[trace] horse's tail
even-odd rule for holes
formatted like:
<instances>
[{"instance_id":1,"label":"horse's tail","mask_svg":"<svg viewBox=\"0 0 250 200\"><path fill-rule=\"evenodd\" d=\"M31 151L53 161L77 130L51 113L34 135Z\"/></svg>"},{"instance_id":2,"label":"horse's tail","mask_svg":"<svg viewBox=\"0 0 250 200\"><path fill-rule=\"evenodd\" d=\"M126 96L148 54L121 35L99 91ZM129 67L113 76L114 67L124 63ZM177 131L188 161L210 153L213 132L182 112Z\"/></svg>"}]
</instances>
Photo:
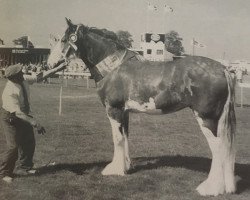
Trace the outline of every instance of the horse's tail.
<instances>
[{"instance_id":1,"label":"horse's tail","mask_svg":"<svg viewBox=\"0 0 250 200\"><path fill-rule=\"evenodd\" d=\"M219 120L217 133L219 138L220 136L221 146L222 165L223 167L226 190L226 192L231 193L235 192L236 189L235 184L234 172L235 156L236 152L235 147L236 122L235 111L234 107L235 101L235 86L235 82L228 71L226 69L225 71L225 75L227 80L228 90L228 95L223 111Z\"/></svg>"},{"instance_id":2,"label":"horse's tail","mask_svg":"<svg viewBox=\"0 0 250 200\"><path fill-rule=\"evenodd\" d=\"M228 89L228 96L221 116L219 121L218 128L218 136L226 140L224 141L227 142L230 147L234 144L236 128L236 121L234 105L235 103L235 82L233 78L227 70L224 70L227 81Z\"/></svg>"}]
</instances>

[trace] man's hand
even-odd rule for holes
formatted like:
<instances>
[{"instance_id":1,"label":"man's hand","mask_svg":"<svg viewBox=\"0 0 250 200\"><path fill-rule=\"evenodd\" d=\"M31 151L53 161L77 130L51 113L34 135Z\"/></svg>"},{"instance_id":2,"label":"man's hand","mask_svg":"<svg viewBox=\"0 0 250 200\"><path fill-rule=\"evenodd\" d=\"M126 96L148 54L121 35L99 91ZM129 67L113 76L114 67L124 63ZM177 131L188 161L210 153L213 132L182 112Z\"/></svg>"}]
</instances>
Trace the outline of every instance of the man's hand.
<instances>
[{"instance_id":1,"label":"man's hand","mask_svg":"<svg viewBox=\"0 0 250 200\"><path fill-rule=\"evenodd\" d=\"M41 82L39 81L43 80L43 76L44 76L43 72L38 72L40 73L36 74L37 82Z\"/></svg>"},{"instance_id":2,"label":"man's hand","mask_svg":"<svg viewBox=\"0 0 250 200\"><path fill-rule=\"evenodd\" d=\"M44 135L46 132L44 127L39 124L38 123L35 127L37 131L38 134Z\"/></svg>"},{"instance_id":3,"label":"man's hand","mask_svg":"<svg viewBox=\"0 0 250 200\"><path fill-rule=\"evenodd\" d=\"M55 68L45 71L39 72L40 73L36 74L37 82L40 82L47 78L48 78L57 72L64 70L66 68L67 64L68 63L64 62L62 63L58 66Z\"/></svg>"}]
</instances>

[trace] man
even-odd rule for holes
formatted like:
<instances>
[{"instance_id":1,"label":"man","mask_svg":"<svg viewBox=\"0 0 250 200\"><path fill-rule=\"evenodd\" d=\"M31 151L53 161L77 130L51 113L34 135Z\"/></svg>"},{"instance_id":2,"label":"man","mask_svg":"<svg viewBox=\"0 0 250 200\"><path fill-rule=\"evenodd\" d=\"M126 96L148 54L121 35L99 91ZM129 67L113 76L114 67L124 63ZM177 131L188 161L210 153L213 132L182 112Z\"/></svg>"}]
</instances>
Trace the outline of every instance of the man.
<instances>
[{"instance_id":1,"label":"man","mask_svg":"<svg viewBox=\"0 0 250 200\"><path fill-rule=\"evenodd\" d=\"M7 67L5 71L5 76L8 80L4 89L2 96L2 107L0 111L0 122L2 126L3 132L5 136L7 144L7 149L4 155L3 161L0 166L0 175L3 181L7 183L11 183L13 179L13 173L15 166L15 164L18 159L18 152L19 154L19 163L17 167L17 172L22 175L36 172L33 168L33 157L35 149L35 141L34 132L33 128L35 128L39 134L44 134L45 130L30 114L29 94L29 90L28 83L39 82L48 77L56 72L61 70L65 68L65 65L61 65L56 68L49 70L44 73L39 73L34 76L28 75L23 75L22 69L22 65L18 64Z\"/></svg>"}]
</instances>

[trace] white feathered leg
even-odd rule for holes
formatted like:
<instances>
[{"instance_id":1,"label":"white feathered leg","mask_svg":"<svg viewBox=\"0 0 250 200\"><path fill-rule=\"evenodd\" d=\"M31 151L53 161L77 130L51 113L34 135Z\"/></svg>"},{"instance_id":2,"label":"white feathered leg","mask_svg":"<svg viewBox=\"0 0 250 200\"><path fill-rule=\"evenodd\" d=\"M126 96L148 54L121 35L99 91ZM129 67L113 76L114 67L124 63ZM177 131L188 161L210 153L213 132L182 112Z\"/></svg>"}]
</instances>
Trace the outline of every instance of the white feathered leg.
<instances>
[{"instance_id":1,"label":"white feathered leg","mask_svg":"<svg viewBox=\"0 0 250 200\"><path fill-rule=\"evenodd\" d=\"M203 182L197 187L197 191L203 196L210 195L216 196L225 192L225 181L224 176L223 163L225 156L225 149L223 146L221 138L217 137L215 137L211 131L207 128L203 126L203 121L196 113L196 118L199 124L201 129L207 140L212 153L212 162L210 171L207 179Z\"/></svg>"},{"instance_id":2,"label":"white feathered leg","mask_svg":"<svg viewBox=\"0 0 250 200\"><path fill-rule=\"evenodd\" d=\"M102 172L103 175L125 175L126 170L125 153L125 139L121 132L121 123L120 123L113 119L109 117L110 123L111 123L113 139L114 147L114 153L112 162L106 166L104 170Z\"/></svg>"}]
</instances>

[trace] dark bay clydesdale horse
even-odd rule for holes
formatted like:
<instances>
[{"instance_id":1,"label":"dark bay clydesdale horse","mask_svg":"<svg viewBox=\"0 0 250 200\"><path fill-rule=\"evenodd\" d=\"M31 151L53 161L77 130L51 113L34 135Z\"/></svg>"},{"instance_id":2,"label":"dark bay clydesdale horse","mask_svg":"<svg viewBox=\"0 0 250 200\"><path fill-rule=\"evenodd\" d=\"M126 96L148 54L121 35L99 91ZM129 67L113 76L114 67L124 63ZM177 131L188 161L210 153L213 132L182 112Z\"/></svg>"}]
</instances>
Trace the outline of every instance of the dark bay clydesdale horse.
<instances>
[{"instance_id":1,"label":"dark bay clydesdale horse","mask_svg":"<svg viewBox=\"0 0 250 200\"><path fill-rule=\"evenodd\" d=\"M115 34L105 29L100 29L88 27L81 24L76 25L67 19L68 27L64 35L52 52L48 60L50 67L54 67L63 62L68 61L76 57L81 58L89 69L98 86L98 93L102 102L106 109L106 112L111 124L113 137L114 149L114 154L112 162L106 166L102 173L104 175L124 175L129 170L131 162L129 156L128 138L129 112L159 113L164 114L174 112L189 107L193 112L203 133L207 140L212 153L212 162L210 171L207 179L197 187L197 191L202 195L216 195L225 193L232 193L236 190L234 173L235 151L235 130L236 124L234 106L234 86L232 78L226 68L218 62L212 60L204 57L195 57L191 56L172 62L155 62L143 61L141 56L134 52L127 49L120 44Z\"/></svg>"}]
</instances>

